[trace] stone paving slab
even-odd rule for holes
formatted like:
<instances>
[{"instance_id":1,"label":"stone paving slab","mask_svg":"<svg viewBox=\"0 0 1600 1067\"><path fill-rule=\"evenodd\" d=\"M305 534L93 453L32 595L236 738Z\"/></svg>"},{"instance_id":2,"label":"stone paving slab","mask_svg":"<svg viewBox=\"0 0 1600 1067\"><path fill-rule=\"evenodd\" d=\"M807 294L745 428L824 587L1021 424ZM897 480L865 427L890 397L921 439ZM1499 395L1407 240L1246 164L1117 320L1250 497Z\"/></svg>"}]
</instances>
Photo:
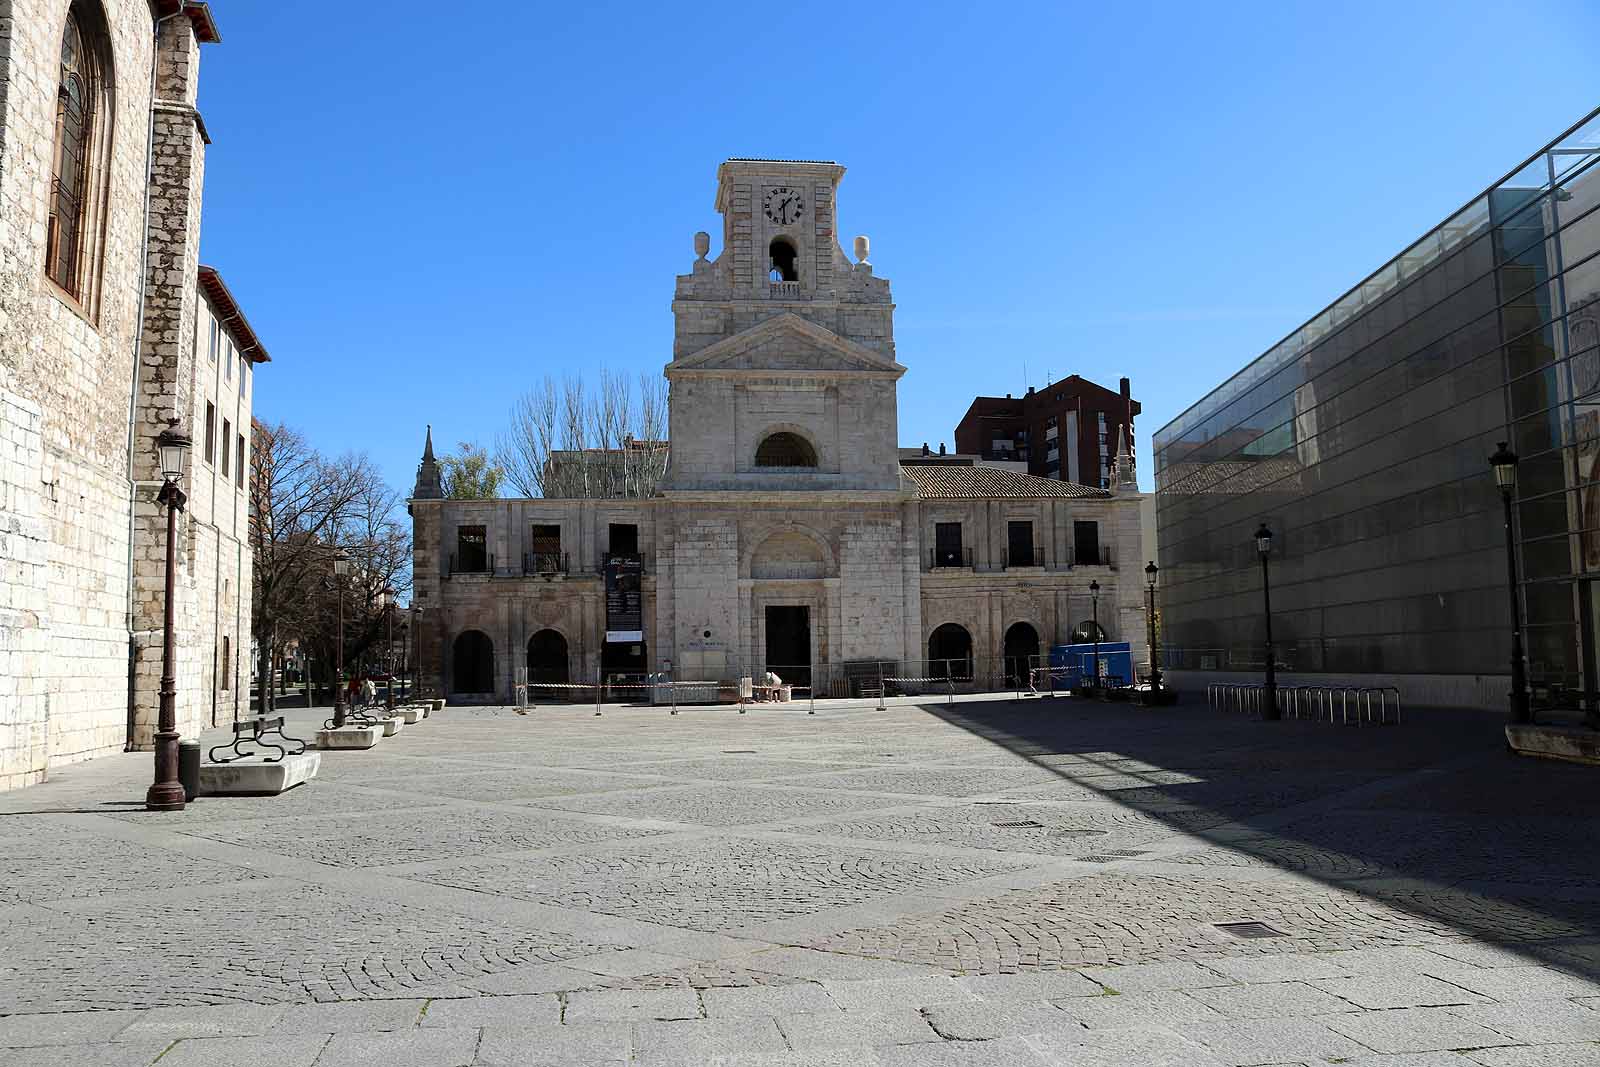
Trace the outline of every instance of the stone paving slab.
<instances>
[{"instance_id":1,"label":"stone paving slab","mask_svg":"<svg viewBox=\"0 0 1600 1067\"><path fill-rule=\"evenodd\" d=\"M149 757L117 756L63 769L51 783L0 796L0 1065L302 1064L782 1067L960 1065L1472 1067L1600 1063L1600 862L1578 847L1600 814L1591 775L1504 759L1496 723L1457 716L1379 731L1333 731L1216 717L1202 708L1132 709L965 701L922 708L907 700L889 707L741 716L706 708L671 719L655 708L451 709L365 753L329 753L319 778L277 799L206 800L181 813L142 812ZM1266 937L1238 937L1227 924L1266 923Z\"/></svg>"}]
</instances>

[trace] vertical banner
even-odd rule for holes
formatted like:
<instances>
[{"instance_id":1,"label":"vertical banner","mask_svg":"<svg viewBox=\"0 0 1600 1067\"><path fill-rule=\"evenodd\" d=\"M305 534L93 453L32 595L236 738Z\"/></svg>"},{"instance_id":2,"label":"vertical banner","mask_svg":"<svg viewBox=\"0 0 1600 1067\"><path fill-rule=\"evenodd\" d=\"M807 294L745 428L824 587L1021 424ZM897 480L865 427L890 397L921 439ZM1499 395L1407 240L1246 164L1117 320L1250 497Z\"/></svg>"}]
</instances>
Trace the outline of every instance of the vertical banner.
<instances>
[{"instance_id":1,"label":"vertical banner","mask_svg":"<svg viewBox=\"0 0 1600 1067\"><path fill-rule=\"evenodd\" d=\"M613 558L607 560L605 568L606 614L606 642L638 642L643 640L642 563L641 559Z\"/></svg>"}]
</instances>

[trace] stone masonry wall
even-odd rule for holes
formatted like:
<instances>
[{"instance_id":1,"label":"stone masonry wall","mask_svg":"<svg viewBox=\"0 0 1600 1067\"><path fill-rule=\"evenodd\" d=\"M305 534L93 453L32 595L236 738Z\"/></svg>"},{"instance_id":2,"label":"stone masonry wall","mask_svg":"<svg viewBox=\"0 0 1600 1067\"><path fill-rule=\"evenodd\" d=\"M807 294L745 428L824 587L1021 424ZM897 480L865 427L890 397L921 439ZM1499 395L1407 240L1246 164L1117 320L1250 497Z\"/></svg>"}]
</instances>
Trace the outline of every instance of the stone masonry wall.
<instances>
[{"instance_id":1,"label":"stone masonry wall","mask_svg":"<svg viewBox=\"0 0 1600 1067\"><path fill-rule=\"evenodd\" d=\"M97 299L84 309L45 278L43 268L61 36L68 0L0 0L0 362L9 372L0 405L0 437L8 446L0 508L0 582L7 590L0 617L0 655L23 653L26 666L0 674L0 789L41 779L50 767L121 748L126 738L129 643L127 625L129 506L127 428L135 342L144 202L144 164L152 48L150 8L140 0L107 0L103 5L116 78L111 110L100 116L106 137L94 160L105 192L103 245Z\"/></svg>"},{"instance_id":2,"label":"stone masonry wall","mask_svg":"<svg viewBox=\"0 0 1600 1067\"><path fill-rule=\"evenodd\" d=\"M204 432L193 424L198 371L194 340L198 298L196 282L205 147L194 105L198 73L198 44L191 21L177 17L162 24L158 94L155 102L148 267L141 361L140 401L134 435L133 463L136 480L157 483L155 438L173 419L193 437ZM214 679L210 621L201 611L207 597L202 575L216 575L216 538L197 538L197 521L192 508L183 514L176 610L177 723L180 734L192 734L209 720ZM161 627L164 598L165 519L160 509L142 498L136 510L134 629L158 633ZM147 747L157 719L161 663L159 639L139 647L135 667L135 744ZM186 488L193 494L195 463L192 453Z\"/></svg>"}]
</instances>

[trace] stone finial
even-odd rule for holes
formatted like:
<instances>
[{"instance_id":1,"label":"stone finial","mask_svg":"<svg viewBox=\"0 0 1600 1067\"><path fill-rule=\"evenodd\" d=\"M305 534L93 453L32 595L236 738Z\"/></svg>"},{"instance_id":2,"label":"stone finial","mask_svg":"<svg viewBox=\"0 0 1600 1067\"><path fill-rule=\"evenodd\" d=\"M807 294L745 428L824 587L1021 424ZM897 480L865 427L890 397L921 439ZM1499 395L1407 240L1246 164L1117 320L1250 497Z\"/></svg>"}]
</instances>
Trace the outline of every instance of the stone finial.
<instances>
[{"instance_id":1,"label":"stone finial","mask_svg":"<svg viewBox=\"0 0 1600 1067\"><path fill-rule=\"evenodd\" d=\"M693 239L694 247L698 260L704 261L707 257L710 247L710 234L704 230L695 233Z\"/></svg>"},{"instance_id":2,"label":"stone finial","mask_svg":"<svg viewBox=\"0 0 1600 1067\"><path fill-rule=\"evenodd\" d=\"M870 240L866 235L859 235L854 238L854 250L858 265L869 266Z\"/></svg>"},{"instance_id":3,"label":"stone finial","mask_svg":"<svg viewBox=\"0 0 1600 1067\"><path fill-rule=\"evenodd\" d=\"M1133 458L1129 447L1126 424L1119 424L1117 453L1114 462L1114 487L1120 489L1137 487L1137 481Z\"/></svg>"}]
</instances>

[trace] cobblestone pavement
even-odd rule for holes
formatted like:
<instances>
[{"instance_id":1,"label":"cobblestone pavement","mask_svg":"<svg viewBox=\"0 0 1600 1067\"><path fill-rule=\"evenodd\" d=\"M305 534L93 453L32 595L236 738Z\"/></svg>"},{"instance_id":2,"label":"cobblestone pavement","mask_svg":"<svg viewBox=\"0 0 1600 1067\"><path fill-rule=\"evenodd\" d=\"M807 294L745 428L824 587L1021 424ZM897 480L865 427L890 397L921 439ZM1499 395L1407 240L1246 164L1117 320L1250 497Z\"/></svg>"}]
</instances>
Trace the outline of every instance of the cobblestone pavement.
<instances>
[{"instance_id":1,"label":"cobblestone pavement","mask_svg":"<svg viewBox=\"0 0 1600 1067\"><path fill-rule=\"evenodd\" d=\"M203 798L179 814L142 811L149 755L118 756L64 769L42 786L0 796L0 1065L272 1065L874 1067L962 1065L1500 1067L1600 1064L1600 771L1509 757L1489 717L1414 713L1402 727L1355 729L1225 718L1193 705L1156 710L1058 700L915 703L870 707L720 709L574 708L449 708L364 752L326 752L320 777L280 798Z\"/></svg>"}]
</instances>

